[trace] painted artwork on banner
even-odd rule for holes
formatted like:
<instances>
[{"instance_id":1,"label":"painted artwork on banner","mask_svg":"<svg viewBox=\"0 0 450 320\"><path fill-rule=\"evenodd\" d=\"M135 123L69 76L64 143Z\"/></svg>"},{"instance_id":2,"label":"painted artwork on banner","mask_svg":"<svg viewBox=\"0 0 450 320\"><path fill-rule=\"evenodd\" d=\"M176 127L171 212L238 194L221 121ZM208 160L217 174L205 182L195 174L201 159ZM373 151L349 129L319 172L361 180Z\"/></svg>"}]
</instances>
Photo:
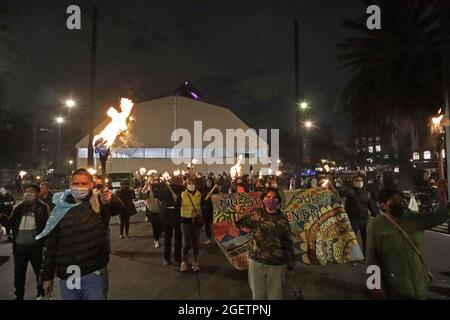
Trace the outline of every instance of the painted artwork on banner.
<instances>
[{"instance_id":1,"label":"painted artwork on banner","mask_svg":"<svg viewBox=\"0 0 450 320\"><path fill-rule=\"evenodd\" d=\"M341 204L339 194L335 191L317 188L318 189L286 190L283 195L282 211L286 214L290 223L297 260L307 264L325 265L329 262L345 263L364 259L363 254L352 229L347 215ZM215 238L219 246L231 264L238 270L245 270L249 267L247 254L248 240L247 236L250 230L236 228L235 224L236 206L238 202L243 210L248 213L257 208L262 208L261 192L248 193L213 195L214 213L213 223Z\"/></svg>"},{"instance_id":2,"label":"painted artwork on banner","mask_svg":"<svg viewBox=\"0 0 450 320\"><path fill-rule=\"evenodd\" d=\"M247 236L250 230L237 228L235 224L236 206L239 203L243 211L248 213L257 208L263 208L260 191L251 193L242 193L215 195L211 196L214 207L213 225L215 238L220 248L231 264L238 270L246 270L248 267L248 259L247 254L248 240Z\"/></svg>"},{"instance_id":3,"label":"painted artwork on banner","mask_svg":"<svg viewBox=\"0 0 450 320\"><path fill-rule=\"evenodd\" d=\"M301 262L308 264L314 264L325 265L329 262L341 263L345 263L364 259L363 254L344 208L341 203L339 194L333 190L317 188L285 192L285 200L282 210L287 216L290 223L296 254Z\"/></svg>"}]
</instances>

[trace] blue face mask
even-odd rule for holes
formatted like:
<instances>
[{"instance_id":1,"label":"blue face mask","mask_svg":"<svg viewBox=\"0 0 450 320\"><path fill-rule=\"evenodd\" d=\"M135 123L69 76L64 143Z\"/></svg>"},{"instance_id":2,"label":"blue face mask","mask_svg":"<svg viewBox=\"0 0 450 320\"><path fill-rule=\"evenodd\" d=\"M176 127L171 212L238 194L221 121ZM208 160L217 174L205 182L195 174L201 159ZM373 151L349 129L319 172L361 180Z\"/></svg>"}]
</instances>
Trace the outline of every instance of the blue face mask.
<instances>
[{"instance_id":1,"label":"blue face mask","mask_svg":"<svg viewBox=\"0 0 450 320\"><path fill-rule=\"evenodd\" d=\"M90 189L88 188L81 188L71 187L71 193L75 200L81 200L87 197L90 191Z\"/></svg>"}]
</instances>

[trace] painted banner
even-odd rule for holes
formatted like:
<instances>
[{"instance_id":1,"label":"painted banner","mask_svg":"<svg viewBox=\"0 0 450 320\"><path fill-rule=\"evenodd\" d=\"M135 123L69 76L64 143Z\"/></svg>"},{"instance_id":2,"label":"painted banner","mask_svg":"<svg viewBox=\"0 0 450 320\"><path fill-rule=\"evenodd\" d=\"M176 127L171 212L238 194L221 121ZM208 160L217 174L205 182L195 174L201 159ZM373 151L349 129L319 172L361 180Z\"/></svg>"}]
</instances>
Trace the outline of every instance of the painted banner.
<instances>
[{"instance_id":1,"label":"painted banner","mask_svg":"<svg viewBox=\"0 0 450 320\"><path fill-rule=\"evenodd\" d=\"M364 259L363 254L344 208L341 203L341 199L338 193L334 190L317 188L313 189L298 190L295 192L290 191L285 193L285 201L282 208L290 223L293 240L296 253L298 260L306 264L314 264L325 265L329 262L341 263L345 263Z\"/></svg>"},{"instance_id":2,"label":"painted banner","mask_svg":"<svg viewBox=\"0 0 450 320\"><path fill-rule=\"evenodd\" d=\"M215 239L223 253L234 267L239 270L246 270L248 266L247 250L248 244L247 236L250 230L237 228L235 224L236 206L239 203L242 210L248 213L257 208L262 208L263 204L261 200L261 192L254 192L250 193L241 193L214 195L211 196L213 202L214 208L213 226Z\"/></svg>"},{"instance_id":3,"label":"painted banner","mask_svg":"<svg viewBox=\"0 0 450 320\"><path fill-rule=\"evenodd\" d=\"M283 200L282 211L286 214L290 223L297 260L307 264L317 264L324 265L330 262L343 263L363 259L363 255L350 224L347 214L341 204L339 194L335 191L317 188L318 189L287 190L282 194ZM255 209L263 207L260 191L251 193L244 193L213 195L214 215L213 222L215 238L219 246L231 264L238 270L246 270L248 266L247 250L248 242L247 236L250 230L236 228L235 224L236 206L238 201L244 212L250 212Z\"/></svg>"}]
</instances>

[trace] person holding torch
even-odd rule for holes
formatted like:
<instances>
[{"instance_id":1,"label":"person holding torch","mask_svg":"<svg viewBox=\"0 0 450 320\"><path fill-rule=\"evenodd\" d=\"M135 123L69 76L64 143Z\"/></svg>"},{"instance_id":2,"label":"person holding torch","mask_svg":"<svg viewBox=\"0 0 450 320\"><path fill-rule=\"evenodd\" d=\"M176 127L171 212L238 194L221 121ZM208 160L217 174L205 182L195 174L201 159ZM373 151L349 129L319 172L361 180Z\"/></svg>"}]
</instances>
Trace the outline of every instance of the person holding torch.
<instances>
[{"instance_id":1,"label":"person holding torch","mask_svg":"<svg viewBox=\"0 0 450 320\"><path fill-rule=\"evenodd\" d=\"M124 203L107 188L103 189L99 193L93 192L94 186L92 175L85 169L77 169L72 175L70 190L54 194L53 201L55 206L43 232L36 236L36 240L45 239L45 248L43 258L43 265L41 275L46 296L51 294L55 274L60 279L59 284L61 299L66 300L107 300L108 282L107 266L109 261L110 249L108 226L107 222L111 216L125 213ZM79 286L75 286L67 279L75 272L80 272Z\"/></svg>"}]
</instances>

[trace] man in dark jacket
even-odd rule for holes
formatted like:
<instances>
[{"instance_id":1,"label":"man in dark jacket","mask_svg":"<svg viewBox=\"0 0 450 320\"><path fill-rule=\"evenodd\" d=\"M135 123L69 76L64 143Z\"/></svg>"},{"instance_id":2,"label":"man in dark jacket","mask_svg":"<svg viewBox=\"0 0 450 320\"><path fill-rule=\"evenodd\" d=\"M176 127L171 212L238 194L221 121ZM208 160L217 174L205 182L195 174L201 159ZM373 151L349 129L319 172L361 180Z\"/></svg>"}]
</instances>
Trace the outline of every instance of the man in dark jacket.
<instances>
[{"instance_id":1,"label":"man in dark jacket","mask_svg":"<svg viewBox=\"0 0 450 320\"><path fill-rule=\"evenodd\" d=\"M373 216L377 216L378 212L375 201L373 200L369 191L363 188L364 186L364 180L362 176L358 175L352 178L352 187L348 189L344 189L340 191L340 196L346 198L345 205L346 211L348 215L353 229L356 235L360 232L363 250L365 251L367 225L369 220L369 209Z\"/></svg>"},{"instance_id":2,"label":"man in dark jacket","mask_svg":"<svg viewBox=\"0 0 450 320\"><path fill-rule=\"evenodd\" d=\"M50 214L54 207L55 206L52 201L53 195L53 193L49 190L50 188L50 184L47 182L42 182L40 185L40 193L39 200L40 200L45 203L48 207L49 213Z\"/></svg>"},{"instance_id":3,"label":"man in dark jacket","mask_svg":"<svg viewBox=\"0 0 450 320\"><path fill-rule=\"evenodd\" d=\"M137 213L137 211L133 201L136 196L134 190L130 186L130 182L126 181L122 183L121 188L117 191L116 195L121 199L125 207L125 211L119 215L120 219L120 239L124 239L124 228L125 230L125 237L129 239L129 225L130 217Z\"/></svg>"},{"instance_id":4,"label":"man in dark jacket","mask_svg":"<svg viewBox=\"0 0 450 320\"><path fill-rule=\"evenodd\" d=\"M12 236L11 229L8 222L8 219L12 212L15 201L12 195L7 191L6 187L2 187L1 189L0 187L0 229L2 226L5 228L7 236L8 241L12 241ZM1 237L0 235L0 239L1 241Z\"/></svg>"},{"instance_id":5,"label":"man in dark jacket","mask_svg":"<svg viewBox=\"0 0 450 320\"><path fill-rule=\"evenodd\" d=\"M70 192L61 193L62 204L58 203L52 213L52 218L62 216L49 232L50 222L42 234L37 237L46 236L43 265L41 276L44 281L44 288L47 293L51 291L55 274L60 278L59 287L62 300L103 300L107 298L108 283L107 266L109 261L110 247L108 225L104 222L109 220L110 216L122 213L125 209L122 201L113 195L109 189L105 189L100 192L93 190L94 184L91 174L85 169L79 169L73 172Z\"/></svg>"},{"instance_id":6,"label":"man in dark jacket","mask_svg":"<svg viewBox=\"0 0 450 320\"><path fill-rule=\"evenodd\" d=\"M180 265L181 261L182 237L180 218L180 207L177 201L180 197L183 190L181 179L176 176L172 178L170 185L173 195L170 189L163 184L157 192L156 197L159 202L161 210L161 221L163 229L165 235L164 240L164 265L170 265L171 263L172 237L175 243L173 257L176 265Z\"/></svg>"},{"instance_id":7,"label":"man in dark jacket","mask_svg":"<svg viewBox=\"0 0 450 320\"><path fill-rule=\"evenodd\" d=\"M44 292L42 284L39 280L39 276L41 269L42 261L43 243L33 238L44 229L48 218L47 208L43 203L38 200L40 188L35 185L30 185L25 190L24 201L15 208L9 219L9 224L13 232L14 277L16 300L23 300L28 262L30 262L36 275L37 285L37 296L43 296Z\"/></svg>"}]
</instances>

